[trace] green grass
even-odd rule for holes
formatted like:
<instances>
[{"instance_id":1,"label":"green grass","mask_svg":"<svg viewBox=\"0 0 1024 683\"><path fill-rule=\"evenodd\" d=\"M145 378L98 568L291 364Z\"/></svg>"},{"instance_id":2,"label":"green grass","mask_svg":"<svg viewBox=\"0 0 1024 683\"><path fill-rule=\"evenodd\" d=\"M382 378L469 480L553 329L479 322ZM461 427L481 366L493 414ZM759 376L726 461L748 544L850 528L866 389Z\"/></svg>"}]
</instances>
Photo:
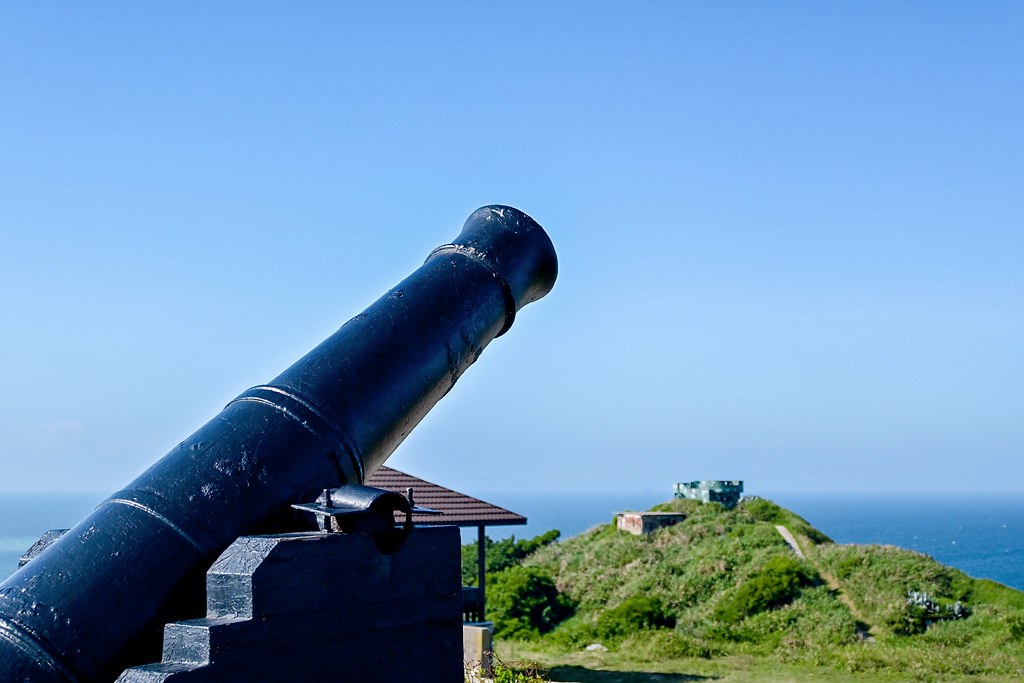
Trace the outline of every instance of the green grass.
<instances>
[{"instance_id":1,"label":"green grass","mask_svg":"<svg viewBox=\"0 0 1024 683\"><path fill-rule=\"evenodd\" d=\"M827 664L787 663L750 655L730 655L709 659L664 657L646 658L646 652L639 655L624 651L610 652L582 652L562 653L552 652L532 642L507 641L498 645L499 656L511 660L527 660L538 665L547 672L546 680L568 683L640 683L714 680L721 683L846 683L900 683L910 680L941 681L945 683L1014 683L1020 680L1019 675L967 674L933 676L928 674L883 669L853 671Z\"/></svg>"},{"instance_id":2,"label":"green grass","mask_svg":"<svg viewBox=\"0 0 1024 683\"><path fill-rule=\"evenodd\" d=\"M528 641L498 641L504 659L530 658L552 669L551 681L699 680L710 677L720 680L1010 681L1024 679L1024 594L998 584L974 579L918 553L892 547L837 545L795 514L765 500L749 501L732 511L716 505L676 499L657 508L687 513L686 521L646 536L633 536L605 524L564 542L540 547L521 561L533 571L548 576L575 612L544 635ZM934 622L921 634L901 636L900 621L906 617L908 591L926 592L942 605L959 601L971 611L967 619ZM801 568L774 525L788 526L809 558ZM625 618L638 625L634 632L608 628L609 622ZM657 620L637 610L644 605L657 605ZM590 653L583 649L598 641L610 650Z\"/></svg>"}]
</instances>

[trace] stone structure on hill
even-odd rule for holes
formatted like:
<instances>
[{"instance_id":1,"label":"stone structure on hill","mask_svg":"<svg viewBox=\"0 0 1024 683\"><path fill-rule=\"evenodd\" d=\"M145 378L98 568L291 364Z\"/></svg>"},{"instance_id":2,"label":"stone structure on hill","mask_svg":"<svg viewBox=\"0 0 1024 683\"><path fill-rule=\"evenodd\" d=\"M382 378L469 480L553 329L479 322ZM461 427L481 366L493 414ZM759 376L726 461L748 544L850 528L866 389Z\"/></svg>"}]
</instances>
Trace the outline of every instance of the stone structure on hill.
<instances>
[{"instance_id":1,"label":"stone structure on hill","mask_svg":"<svg viewBox=\"0 0 1024 683\"><path fill-rule=\"evenodd\" d=\"M733 508L739 501L743 491L743 480L700 480L675 484L674 493L676 498L692 499L704 502L719 502L727 508Z\"/></svg>"},{"instance_id":2,"label":"stone structure on hill","mask_svg":"<svg viewBox=\"0 0 1024 683\"><path fill-rule=\"evenodd\" d=\"M686 515L682 513L664 512L623 512L616 515L616 523L617 529L636 535L645 535L664 527L674 525L685 520Z\"/></svg>"}]
</instances>

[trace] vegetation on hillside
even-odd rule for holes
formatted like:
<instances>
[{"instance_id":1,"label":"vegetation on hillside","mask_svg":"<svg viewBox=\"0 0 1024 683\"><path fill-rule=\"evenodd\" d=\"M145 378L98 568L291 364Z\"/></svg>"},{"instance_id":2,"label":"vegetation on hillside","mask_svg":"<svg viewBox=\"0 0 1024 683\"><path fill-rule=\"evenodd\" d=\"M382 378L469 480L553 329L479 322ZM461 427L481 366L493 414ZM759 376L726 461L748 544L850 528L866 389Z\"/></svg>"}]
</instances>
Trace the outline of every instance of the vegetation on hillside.
<instances>
[{"instance_id":1,"label":"vegetation on hillside","mask_svg":"<svg viewBox=\"0 0 1024 683\"><path fill-rule=\"evenodd\" d=\"M489 576L517 565L527 557L543 546L556 542L560 536L559 530L552 530L534 538L517 540L514 535L507 539L495 541L485 536L484 540L485 550L485 568ZM476 586L478 578L478 543L474 541L461 547L461 564L463 585Z\"/></svg>"},{"instance_id":2,"label":"vegetation on hillside","mask_svg":"<svg viewBox=\"0 0 1024 683\"><path fill-rule=\"evenodd\" d=\"M685 521L643 537L627 534L607 524L556 544L557 534L504 544L494 566L504 566L488 576L488 617L494 619L499 642L514 639L549 664L598 642L616 661L655 662L693 658L707 662L750 657L767 665L816 667L835 671L926 680L980 674L1011 680L1024 674L1024 594L985 580L976 580L918 553L893 547L837 545L798 516L766 500L752 499L729 511L718 505L678 499L655 508L686 513ZM799 560L774 526L785 525L796 538L807 560Z\"/></svg>"}]
</instances>

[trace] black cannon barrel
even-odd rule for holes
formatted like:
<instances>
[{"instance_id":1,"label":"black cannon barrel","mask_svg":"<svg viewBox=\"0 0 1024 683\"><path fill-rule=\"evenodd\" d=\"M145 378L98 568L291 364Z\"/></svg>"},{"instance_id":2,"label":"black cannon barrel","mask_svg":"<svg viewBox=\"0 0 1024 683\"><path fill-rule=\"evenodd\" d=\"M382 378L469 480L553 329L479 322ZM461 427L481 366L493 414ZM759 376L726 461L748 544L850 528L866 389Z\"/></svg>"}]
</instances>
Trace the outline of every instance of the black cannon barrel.
<instances>
[{"instance_id":1,"label":"black cannon barrel","mask_svg":"<svg viewBox=\"0 0 1024 683\"><path fill-rule=\"evenodd\" d=\"M212 561L240 535L262 532L286 514L291 503L313 500L323 489L364 481L394 450L491 341L510 327L518 310L548 293L558 272L554 248L542 228L526 214L506 206L486 206L471 214L457 240L434 250L421 267L275 379L243 393L206 424L39 555L0 584L0 681L110 682L129 665L159 659L160 629L164 622L203 615L201 576Z\"/></svg>"}]
</instances>

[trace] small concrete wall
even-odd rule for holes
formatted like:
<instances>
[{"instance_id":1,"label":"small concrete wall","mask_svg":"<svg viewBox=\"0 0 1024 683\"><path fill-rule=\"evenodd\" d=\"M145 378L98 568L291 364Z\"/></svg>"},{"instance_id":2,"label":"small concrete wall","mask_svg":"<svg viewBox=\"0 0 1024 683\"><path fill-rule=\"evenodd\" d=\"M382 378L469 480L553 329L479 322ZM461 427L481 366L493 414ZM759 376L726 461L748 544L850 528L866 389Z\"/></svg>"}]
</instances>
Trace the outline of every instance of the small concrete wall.
<instances>
[{"instance_id":1,"label":"small concrete wall","mask_svg":"<svg viewBox=\"0 0 1024 683\"><path fill-rule=\"evenodd\" d=\"M654 512L624 512L616 515L617 529L636 535L643 535L651 533L658 529L676 524L684 520L687 516L682 513Z\"/></svg>"}]
</instances>

